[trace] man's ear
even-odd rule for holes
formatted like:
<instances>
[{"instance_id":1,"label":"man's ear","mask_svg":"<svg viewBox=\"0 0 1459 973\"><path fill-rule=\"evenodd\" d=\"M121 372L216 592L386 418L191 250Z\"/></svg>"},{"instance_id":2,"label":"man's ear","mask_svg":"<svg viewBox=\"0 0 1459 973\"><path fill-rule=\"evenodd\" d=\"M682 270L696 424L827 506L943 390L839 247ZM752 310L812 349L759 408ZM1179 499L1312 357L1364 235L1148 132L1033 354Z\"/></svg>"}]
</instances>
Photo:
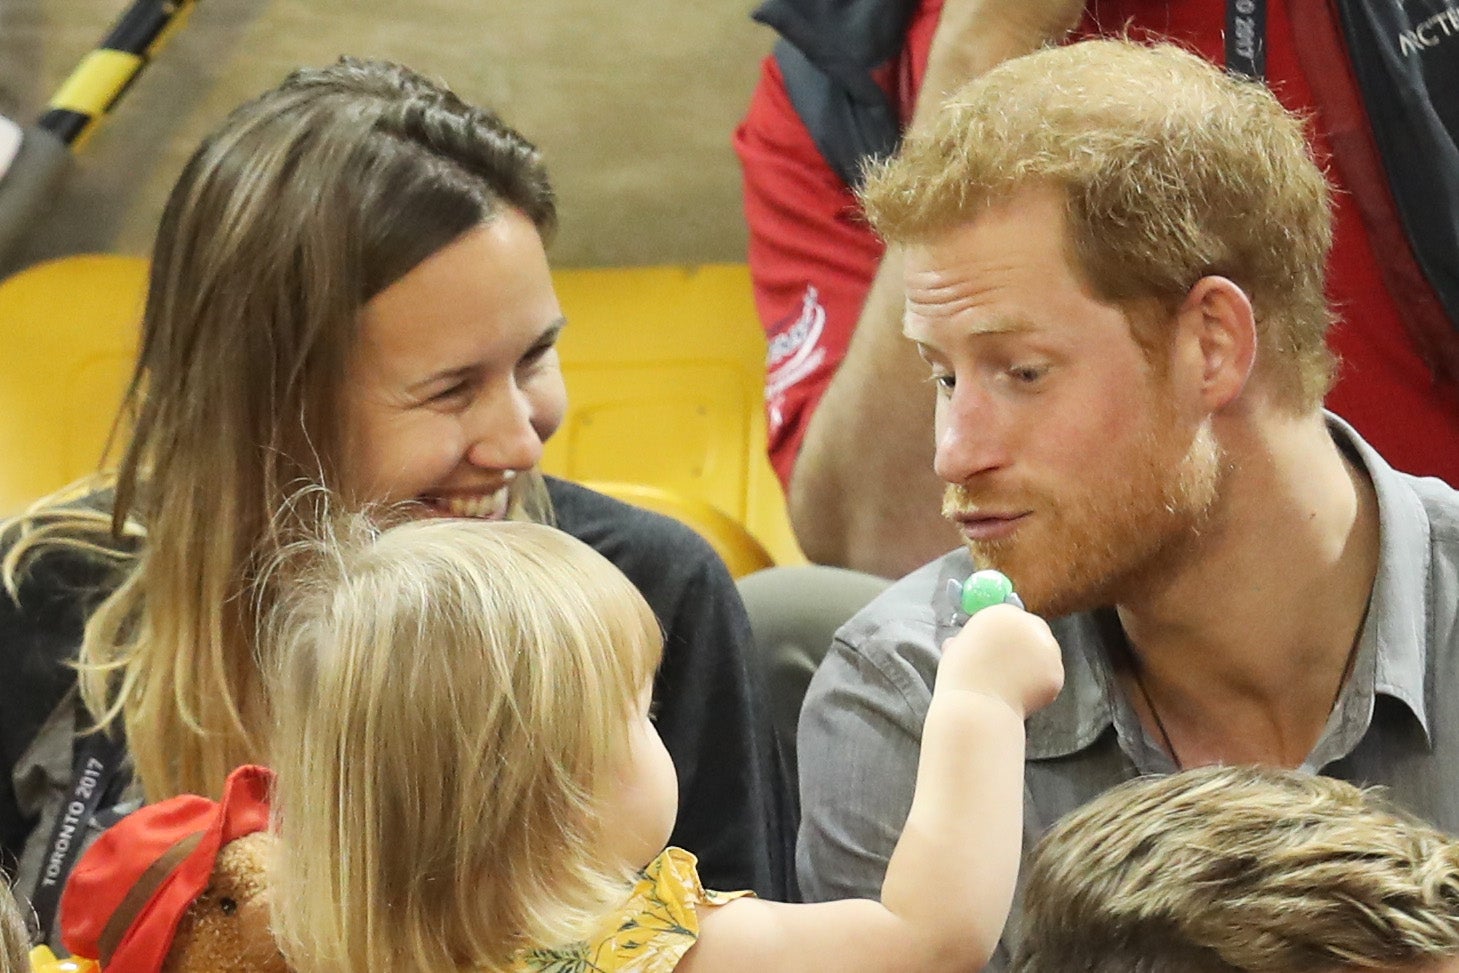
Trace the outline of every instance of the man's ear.
<instances>
[{"instance_id":1,"label":"man's ear","mask_svg":"<svg viewBox=\"0 0 1459 973\"><path fill-rule=\"evenodd\" d=\"M1240 397L1254 371L1257 351L1257 334L1251 302L1245 292L1227 277L1207 276L1197 280L1175 314L1180 368L1195 381L1192 389L1211 413L1222 409Z\"/></svg>"}]
</instances>

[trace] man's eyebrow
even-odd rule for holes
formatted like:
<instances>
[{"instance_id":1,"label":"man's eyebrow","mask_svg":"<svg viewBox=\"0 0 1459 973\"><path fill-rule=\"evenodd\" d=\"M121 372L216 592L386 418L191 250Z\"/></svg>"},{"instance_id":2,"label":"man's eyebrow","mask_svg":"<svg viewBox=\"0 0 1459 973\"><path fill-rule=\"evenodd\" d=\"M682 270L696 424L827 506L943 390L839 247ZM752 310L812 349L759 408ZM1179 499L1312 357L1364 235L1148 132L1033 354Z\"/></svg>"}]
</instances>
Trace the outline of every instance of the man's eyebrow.
<instances>
[{"instance_id":1,"label":"man's eyebrow","mask_svg":"<svg viewBox=\"0 0 1459 973\"><path fill-rule=\"evenodd\" d=\"M1029 319L1019 316L1000 316L981 320L971 327L960 329L956 334L957 338L991 335L1022 334L1036 330L1036 325ZM924 338L918 335L925 334L925 329L912 324L907 315L903 320L901 332L904 337L920 345L925 344Z\"/></svg>"},{"instance_id":2,"label":"man's eyebrow","mask_svg":"<svg viewBox=\"0 0 1459 973\"><path fill-rule=\"evenodd\" d=\"M1019 316L1004 316L981 323L970 332L976 334L1016 334L1030 332L1036 330L1036 325L1027 318Z\"/></svg>"}]
</instances>

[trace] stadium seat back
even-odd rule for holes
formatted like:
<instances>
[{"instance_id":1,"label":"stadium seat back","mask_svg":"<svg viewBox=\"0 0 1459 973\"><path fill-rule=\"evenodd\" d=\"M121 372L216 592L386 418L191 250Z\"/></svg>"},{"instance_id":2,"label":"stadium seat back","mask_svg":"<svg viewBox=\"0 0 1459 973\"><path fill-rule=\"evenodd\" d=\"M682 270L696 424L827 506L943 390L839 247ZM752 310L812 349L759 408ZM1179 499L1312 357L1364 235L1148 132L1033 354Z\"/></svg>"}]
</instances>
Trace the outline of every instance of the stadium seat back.
<instances>
[{"instance_id":1,"label":"stadium seat back","mask_svg":"<svg viewBox=\"0 0 1459 973\"><path fill-rule=\"evenodd\" d=\"M104 449L134 362L146 284L147 261L122 256L92 255L40 263L0 282L0 443L0 517L18 511L30 502L102 467Z\"/></svg>"},{"instance_id":2,"label":"stadium seat back","mask_svg":"<svg viewBox=\"0 0 1459 973\"><path fill-rule=\"evenodd\" d=\"M781 490L764 455L765 425L762 397L764 342L755 320L747 271L743 265L559 270L553 276L569 323L560 346L570 405L562 427L546 446L543 469L579 481L645 488L637 502L691 522L744 568L766 555L779 564L805 563L791 533ZM114 255L86 255L41 263L0 282L0 512L1 517L104 466L103 451L135 357L147 277L146 259ZM746 529L748 544L730 540L723 519Z\"/></svg>"}]
</instances>

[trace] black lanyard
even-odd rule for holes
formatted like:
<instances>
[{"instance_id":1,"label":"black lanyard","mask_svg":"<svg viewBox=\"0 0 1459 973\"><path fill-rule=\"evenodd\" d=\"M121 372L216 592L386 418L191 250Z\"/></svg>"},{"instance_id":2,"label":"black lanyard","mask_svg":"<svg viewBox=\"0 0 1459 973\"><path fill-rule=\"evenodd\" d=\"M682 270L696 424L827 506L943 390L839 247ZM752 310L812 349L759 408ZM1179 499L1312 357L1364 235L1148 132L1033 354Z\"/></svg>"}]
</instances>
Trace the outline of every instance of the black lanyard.
<instances>
[{"instance_id":1,"label":"black lanyard","mask_svg":"<svg viewBox=\"0 0 1459 973\"><path fill-rule=\"evenodd\" d=\"M124 759L124 743L107 733L88 733L78 739L75 748L73 777L66 801L59 811L49 840L31 901L39 926L41 943L49 942L55 924L61 893L85 841L87 833L100 805L111 788Z\"/></svg>"},{"instance_id":2,"label":"black lanyard","mask_svg":"<svg viewBox=\"0 0 1459 973\"><path fill-rule=\"evenodd\" d=\"M1266 53L1267 15L1266 0L1226 0L1225 63L1228 72L1263 82L1266 76Z\"/></svg>"}]
</instances>

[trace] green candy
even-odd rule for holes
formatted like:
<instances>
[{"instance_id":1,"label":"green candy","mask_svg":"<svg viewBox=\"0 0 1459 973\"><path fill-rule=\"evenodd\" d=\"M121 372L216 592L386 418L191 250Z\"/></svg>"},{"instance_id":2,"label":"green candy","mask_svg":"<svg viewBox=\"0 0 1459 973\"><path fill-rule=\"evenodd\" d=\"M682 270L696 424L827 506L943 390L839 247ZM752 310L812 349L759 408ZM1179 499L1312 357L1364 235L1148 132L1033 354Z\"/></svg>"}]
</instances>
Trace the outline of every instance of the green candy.
<instances>
[{"instance_id":1,"label":"green candy","mask_svg":"<svg viewBox=\"0 0 1459 973\"><path fill-rule=\"evenodd\" d=\"M1013 584L1007 576L996 570L987 569L974 572L962 585L960 603L962 611L970 617L985 608L995 605L1007 603L1013 594Z\"/></svg>"}]
</instances>

